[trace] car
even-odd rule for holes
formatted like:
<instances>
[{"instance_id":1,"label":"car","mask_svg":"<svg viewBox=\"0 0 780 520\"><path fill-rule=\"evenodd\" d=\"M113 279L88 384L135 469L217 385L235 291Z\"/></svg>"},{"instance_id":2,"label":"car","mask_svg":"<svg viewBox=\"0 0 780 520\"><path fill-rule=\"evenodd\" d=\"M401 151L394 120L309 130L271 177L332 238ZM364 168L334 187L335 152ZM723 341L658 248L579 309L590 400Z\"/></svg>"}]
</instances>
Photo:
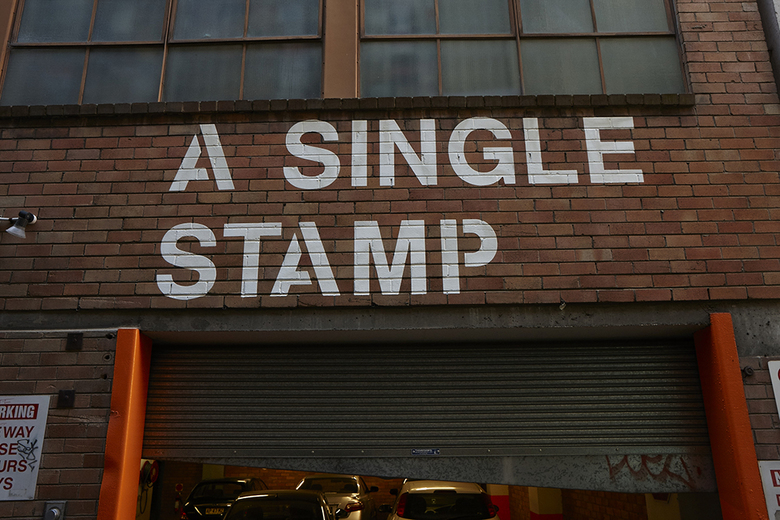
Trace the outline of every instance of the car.
<instances>
[{"instance_id":1,"label":"car","mask_svg":"<svg viewBox=\"0 0 780 520\"><path fill-rule=\"evenodd\" d=\"M225 512L239 495L248 491L259 491L267 489L267 485L260 479L254 478L224 478L204 480L195 486L183 506L180 520L220 520Z\"/></svg>"},{"instance_id":2,"label":"car","mask_svg":"<svg viewBox=\"0 0 780 520\"><path fill-rule=\"evenodd\" d=\"M493 504L484 489L479 484L423 480L406 480L400 490L390 490L397 498L388 516L388 520L484 520L497 517L498 507Z\"/></svg>"},{"instance_id":3,"label":"car","mask_svg":"<svg viewBox=\"0 0 780 520\"><path fill-rule=\"evenodd\" d=\"M377 486L369 487L361 477L356 475L318 474L304 476L295 489L318 491L323 493L332 511L340 509L346 513L345 520L376 520L377 508L371 494L379 491Z\"/></svg>"},{"instance_id":4,"label":"car","mask_svg":"<svg viewBox=\"0 0 780 520\"><path fill-rule=\"evenodd\" d=\"M340 520L346 517L347 513L338 508L332 513L323 494L315 491L293 490L267 490L259 492L249 492L241 494L233 503L224 516L224 520Z\"/></svg>"}]
</instances>

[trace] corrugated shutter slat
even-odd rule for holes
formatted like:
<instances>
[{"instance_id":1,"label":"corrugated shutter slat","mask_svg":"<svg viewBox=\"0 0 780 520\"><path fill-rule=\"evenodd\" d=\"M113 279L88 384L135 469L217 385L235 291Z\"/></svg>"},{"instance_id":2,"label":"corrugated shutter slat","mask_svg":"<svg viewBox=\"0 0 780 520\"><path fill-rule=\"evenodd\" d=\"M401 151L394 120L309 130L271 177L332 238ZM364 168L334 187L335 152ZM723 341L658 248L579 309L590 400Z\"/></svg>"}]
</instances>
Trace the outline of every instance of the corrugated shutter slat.
<instances>
[{"instance_id":1,"label":"corrugated shutter slat","mask_svg":"<svg viewBox=\"0 0 780 520\"><path fill-rule=\"evenodd\" d=\"M636 345L467 345L214 347L154 346L144 445L144 455L164 458L186 453L189 458L225 453L240 457L372 457L406 457L414 449L438 449L442 456L527 454L706 453L709 444L694 351L689 343Z\"/></svg>"}]
</instances>

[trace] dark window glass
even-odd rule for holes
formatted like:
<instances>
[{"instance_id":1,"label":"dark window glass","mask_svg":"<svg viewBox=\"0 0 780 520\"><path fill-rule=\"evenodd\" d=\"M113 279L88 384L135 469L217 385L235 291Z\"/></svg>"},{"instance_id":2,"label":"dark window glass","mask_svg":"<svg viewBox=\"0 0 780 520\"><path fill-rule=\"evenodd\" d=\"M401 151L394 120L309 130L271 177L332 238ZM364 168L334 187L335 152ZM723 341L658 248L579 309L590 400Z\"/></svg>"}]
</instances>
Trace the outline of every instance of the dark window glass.
<instances>
[{"instance_id":1,"label":"dark window glass","mask_svg":"<svg viewBox=\"0 0 780 520\"><path fill-rule=\"evenodd\" d=\"M521 51L525 92L527 94L598 94L602 93L597 50L595 39L573 38L571 39L529 39L521 41Z\"/></svg>"},{"instance_id":2,"label":"dark window glass","mask_svg":"<svg viewBox=\"0 0 780 520\"><path fill-rule=\"evenodd\" d=\"M684 93L684 84L680 67L676 42L673 37L663 38L648 38L611 38L601 40L601 50L604 67L604 73L607 94L618 93Z\"/></svg>"},{"instance_id":3,"label":"dark window glass","mask_svg":"<svg viewBox=\"0 0 780 520\"><path fill-rule=\"evenodd\" d=\"M507 0L481 0L477 3L473 0L439 0L440 34L509 34L511 30L509 5Z\"/></svg>"},{"instance_id":4,"label":"dark window glass","mask_svg":"<svg viewBox=\"0 0 780 520\"><path fill-rule=\"evenodd\" d=\"M69 104L78 103L85 53L85 48L20 48L11 50L11 57L0 102L4 105Z\"/></svg>"},{"instance_id":5,"label":"dark window glass","mask_svg":"<svg viewBox=\"0 0 780 520\"><path fill-rule=\"evenodd\" d=\"M107 42L112 41L160 41L162 37L166 4L166 0L99 0L96 15L92 38L93 41Z\"/></svg>"},{"instance_id":6,"label":"dark window glass","mask_svg":"<svg viewBox=\"0 0 780 520\"><path fill-rule=\"evenodd\" d=\"M319 34L319 0L252 0L250 4L248 27L248 37L277 36L313 36Z\"/></svg>"},{"instance_id":7,"label":"dark window glass","mask_svg":"<svg viewBox=\"0 0 780 520\"><path fill-rule=\"evenodd\" d=\"M433 0L365 0L365 34L371 35L418 34L436 34L435 4Z\"/></svg>"},{"instance_id":8,"label":"dark window glass","mask_svg":"<svg viewBox=\"0 0 780 520\"><path fill-rule=\"evenodd\" d=\"M244 95L244 99L300 99L321 97L322 56L319 43L269 43L267 44L255 44L247 46Z\"/></svg>"},{"instance_id":9,"label":"dark window glass","mask_svg":"<svg viewBox=\"0 0 780 520\"><path fill-rule=\"evenodd\" d=\"M330 478L306 478L297 489L306 490L312 490L321 491L325 493L358 493L358 485L355 478L328 477Z\"/></svg>"},{"instance_id":10,"label":"dark window glass","mask_svg":"<svg viewBox=\"0 0 780 520\"><path fill-rule=\"evenodd\" d=\"M407 41L405 42L364 42L361 46L361 96L366 97L411 96L438 96L438 78L437 47L435 41Z\"/></svg>"},{"instance_id":11,"label":"dark window glass","mask_svg":"<svg viewBox=\"0 0 780 520\"><path fill-rule=\"evenodd\" d=\"M226 500L235 498L247 489L242 483L226 482L208 482L197 485L190 495L191 498L222 499Z\"/></svg>"},{"instance_id":12,"label":"dark window glass","mask_svg":"<svg viewBox=\"0 0 780 520\"><path fill-rule=\"evenodd\" d=\"M198 45L172 46L169 51L164 82L164 101L239 100L242 53L242 45Z\"/></svg>"},{"instance_id":13,"label":"dark window glass","mask_svg":"<svg viewBox=\"0 0 780 520\"><path fill-rule=\"evenodd\" d=\"M443 95L508 95L520 93L520 81L516 42L512 40L445 40L441 42L442 82Z\"/></svg>"},{"instance_id":14,"label":"dark window glass","mask_svg":"<svg viewBox=\"0 0 780 520\"><path fill-rule=\"evenodd\" d=\"M663 0L593 0L598 32L649 32L658 31L665 32L670 30L667 19L666 9Z\"/></svg>"},{"instance_id":15,"label":"dark window glass","mask_svg":"<svg viewBox=\"0 0 780 520\"><path fill-rule=\"evenodd\" d=\"M593 31L592 15L589 0L520 0L520 11L522 19L522 30L526 33L588 33Z\"/></svg>"},{"instance_id":16,"label":"dark window glass","mask_svg":"<svg viewBox=\"0 0 780 520\"><path fill-rule=\"evenodd\" d=\"M83 103L113 103L152 102L157 101L162 63L163 51L162 47L123 47L95 48L90 51Z\"/></svg>"},{"instance_id":17,"label":"dark window glass","mask_svg":"<svg viewBox=\"0 0 780 520\"><path fill-rule=\"evenodd\" d=\"M88 40L93 4L93 0L25 0L18 41L27 43L60 42L84 42Z\"/></svg>"},{"instance_id":18,"label":"dark window glass","mask_svg":"<svg viewBox=\"0 0 780 520\"><path fill-rule=\"evenodd\" d=\"M245 0L178 0L174 32L174 39L183 40L225 38L243 38L246 6Z\"/></svg>"}]
</instances>

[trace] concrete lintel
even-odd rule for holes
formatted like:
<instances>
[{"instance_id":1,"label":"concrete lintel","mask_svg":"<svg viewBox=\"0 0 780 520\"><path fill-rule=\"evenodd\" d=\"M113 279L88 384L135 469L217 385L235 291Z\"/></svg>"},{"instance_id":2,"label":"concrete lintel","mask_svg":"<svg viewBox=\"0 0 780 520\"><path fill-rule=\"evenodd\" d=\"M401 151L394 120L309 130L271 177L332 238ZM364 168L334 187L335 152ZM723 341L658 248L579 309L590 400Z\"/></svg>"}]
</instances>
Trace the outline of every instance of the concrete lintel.
<instances>
[{"instance_id":1,"label":"concrete lintel","mask_svg":"<svg viewBox=\"0 0 780 520\"><path fill-rule=\"evenodd\" d=\"M7 312L0 314L0 331L35 331L137 328L156 342L189 343L294 343L315 341L319 343L375 343L403 341L436 342L467 341L548 341L683 338L708 325L710 312L729 312L732 316L740 356L780 355L780 322L777 318L780 302L768 300L747 301L598 304L507 305L343 308L139 310L111 311Z\"/></svg>"}]
</instances>

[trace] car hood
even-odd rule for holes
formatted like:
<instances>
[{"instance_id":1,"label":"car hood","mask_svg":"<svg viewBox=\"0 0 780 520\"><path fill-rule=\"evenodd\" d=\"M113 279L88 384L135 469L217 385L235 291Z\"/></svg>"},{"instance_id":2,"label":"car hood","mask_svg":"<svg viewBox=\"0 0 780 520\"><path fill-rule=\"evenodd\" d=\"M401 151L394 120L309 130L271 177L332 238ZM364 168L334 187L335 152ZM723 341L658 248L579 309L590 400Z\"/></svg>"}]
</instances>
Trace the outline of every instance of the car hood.
<instances>
[{"instance_id":1,"label":"car hood","mask_svg":"<svg viewBox=\"0 0 780 520\"><path fill-rule=\"evenodd\" d=\"M329 505L336 506L341 508L345 508L348 503L360 500L360 494L344 493L323 493Z\"/></svg>"}]
</instances>

